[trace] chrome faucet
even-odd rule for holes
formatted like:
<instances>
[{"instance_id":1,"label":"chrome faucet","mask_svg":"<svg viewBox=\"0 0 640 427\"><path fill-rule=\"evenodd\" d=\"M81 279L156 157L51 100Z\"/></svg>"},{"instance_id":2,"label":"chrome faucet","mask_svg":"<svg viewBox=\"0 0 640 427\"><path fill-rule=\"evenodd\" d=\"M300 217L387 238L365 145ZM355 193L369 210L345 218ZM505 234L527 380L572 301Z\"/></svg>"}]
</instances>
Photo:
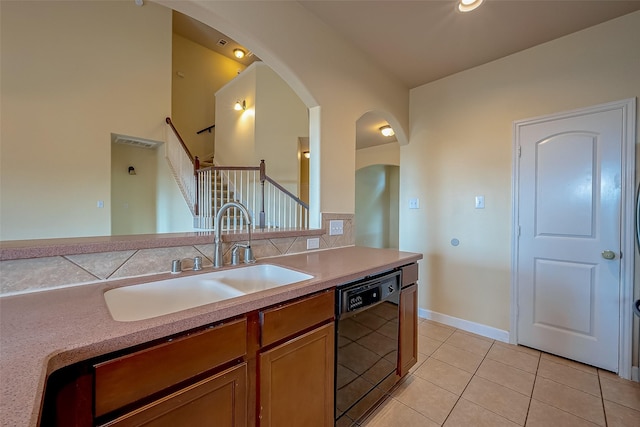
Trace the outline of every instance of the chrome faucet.
<instances>
[{"instance_id":1,"label":"chrome faucet","mask_svg":"<svg viewBox=\"0 0 640 427\"><path fill-rule=\"evenodd\" d=\"M215 246L214 251L213 267L218 268L223 266L223 254L221 237L222 219L225 212L231 207L238 208L244 216L248 227L249 237L248 243L245 247L245 258L244 262L247 263L255 262L251 248L251 220L250 215L246 207L239 202L226 202L219 210L216 216L215 223L215 238L214 242Z\"/></svg>"}]
</instances>

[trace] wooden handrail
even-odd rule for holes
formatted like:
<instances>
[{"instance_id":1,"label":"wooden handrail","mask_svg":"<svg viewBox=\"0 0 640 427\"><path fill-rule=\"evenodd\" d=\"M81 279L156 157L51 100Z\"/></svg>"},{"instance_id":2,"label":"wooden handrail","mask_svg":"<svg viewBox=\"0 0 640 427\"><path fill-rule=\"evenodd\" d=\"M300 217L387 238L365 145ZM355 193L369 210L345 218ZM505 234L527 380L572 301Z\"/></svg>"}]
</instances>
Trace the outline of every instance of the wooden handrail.
<instances>
[{"instance_id":1,"label":"wooden handrail","mask_svg":"<svg viewBox=\"0 0 640 427\"><path fill-rule=\"evenodd\" d=\"M298 204L306 209L310 208L309 207L308 205L292 193L271 178L267 176L265 176L265 181L267 181L289 197Z\"/></svg>"},{"instance_id":2,"label":"wooden handrail","mask_svg":"<svg viewBox=\"0 0 640 427\"><path fill-rule=\"evenodd\" d=\"M256 171L260 169L259 167L245 166L215 166L215 165L199 169L199 171L205 171L209 170L214 171L214 170L221 171L229 170L234 171L250 171L254 170Z\"/></svg>"},{"instance_id":3,"label":"wooden handrail","mask_svg":"<svg viewBox=\"0 0 640 427\"><path fill-rule=\"evenodd\" d=\"M166 117L166 122L172 129L182 146L185 152L188 156L191 161L194 165L195 167L195 159L193 155L190 152L184 141L170 119L170 117ZM194 171L196 170L195 168Z\"/></svg>"}]
</instances>

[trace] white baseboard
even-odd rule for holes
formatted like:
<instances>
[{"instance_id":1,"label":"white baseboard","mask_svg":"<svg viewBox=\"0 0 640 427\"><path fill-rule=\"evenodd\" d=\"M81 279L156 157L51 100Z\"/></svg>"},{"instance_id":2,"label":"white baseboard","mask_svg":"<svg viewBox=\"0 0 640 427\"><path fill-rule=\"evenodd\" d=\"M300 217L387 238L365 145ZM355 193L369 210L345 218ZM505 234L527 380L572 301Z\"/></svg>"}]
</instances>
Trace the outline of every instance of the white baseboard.
<instances>
[{"instance_id":1,"label":"white baseboard","mask_svg":"<svg viewBox=\"0 0 640 427\"><path fill-rule=\"evenodd\" d=\"M485 325L458 318L425 309L419 308L418 311L418 317L431 320L450 326L469 332L492 339L507 343L509 342L509 332Z\"/></svg>"},{"instance_id":2,"label":"white baseboard","mask_svg":"<svg viewBox=\"0 0 640 427\"><path fill-rule=\"evenodd\" d=\"M631 380L636 382L640 382L640 367L636 366L632 366L631 371Z\"/></svg>"}]
</instances>

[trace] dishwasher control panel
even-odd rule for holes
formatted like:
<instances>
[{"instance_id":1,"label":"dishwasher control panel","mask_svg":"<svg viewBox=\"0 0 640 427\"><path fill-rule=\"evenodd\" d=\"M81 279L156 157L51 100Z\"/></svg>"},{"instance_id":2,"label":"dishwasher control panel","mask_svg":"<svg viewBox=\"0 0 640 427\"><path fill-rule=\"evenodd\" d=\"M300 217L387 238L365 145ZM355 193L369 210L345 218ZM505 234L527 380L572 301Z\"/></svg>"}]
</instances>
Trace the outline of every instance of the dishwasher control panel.
<instances>
[{"instance_id":1,"label":"dishwasher control panel","mask_svg":"<svg viewBox=\"0 0 640 427\"><path fill-rule=\"evenodd\" d=\"M399 291L400 287L400 271L396 271L372 278L350 283L337 288L337 315L355 311L374 305L382 301L387 299Z\"/></svg>"}]
</instances>

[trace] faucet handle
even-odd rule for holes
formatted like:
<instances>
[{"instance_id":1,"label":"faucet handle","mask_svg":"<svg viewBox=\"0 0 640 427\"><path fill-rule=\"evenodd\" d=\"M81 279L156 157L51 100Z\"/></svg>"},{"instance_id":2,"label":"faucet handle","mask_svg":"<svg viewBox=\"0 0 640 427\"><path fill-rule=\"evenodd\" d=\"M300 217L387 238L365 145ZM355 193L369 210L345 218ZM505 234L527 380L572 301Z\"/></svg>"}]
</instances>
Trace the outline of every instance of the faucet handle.
<instances>
[{"instance_id":1,"label":"faucet handle","mask_svg":"<svg viewBox=\"0 0 640 427\"><path fill-rule=\"evenodd\" d=\"M234 266L239 264L239 255L238 250L241 245L239 244L234 244L234 245L231 252L231 265Z\"/></svg>"},{"instance_id":2,"label":"faucet handle","mask_svg":"<svg viewBox=\"0 0 640 427\"><path fill-rule=\"evenodd\" d=\"M255 263L256 261L255 256L254 258L253 252L251 246L248 244L244 246L244 262L248 264L251 263Z\"/></svg>"},{"instance_id":3,"label":"faucet handle","mask_svg":"<svg viewBox=\"0 0 640 427\"><path fill-rule=\"evenodd\" d=\"M195 256L193 260L193 271L198 271L202 270L202 257L200 256Z\"/></svg>"},{"instance_id":4,"label":"faucet handle","mask_svg":"<svg viewBox=\"0 0 640 427\"><path fill-rule=\"evenodd\" d=\"M181 273L182 269L181 260L179 259L174 259L173 261L172 259L171 274L176 274Z\"/></svg>"}]
</instances>

